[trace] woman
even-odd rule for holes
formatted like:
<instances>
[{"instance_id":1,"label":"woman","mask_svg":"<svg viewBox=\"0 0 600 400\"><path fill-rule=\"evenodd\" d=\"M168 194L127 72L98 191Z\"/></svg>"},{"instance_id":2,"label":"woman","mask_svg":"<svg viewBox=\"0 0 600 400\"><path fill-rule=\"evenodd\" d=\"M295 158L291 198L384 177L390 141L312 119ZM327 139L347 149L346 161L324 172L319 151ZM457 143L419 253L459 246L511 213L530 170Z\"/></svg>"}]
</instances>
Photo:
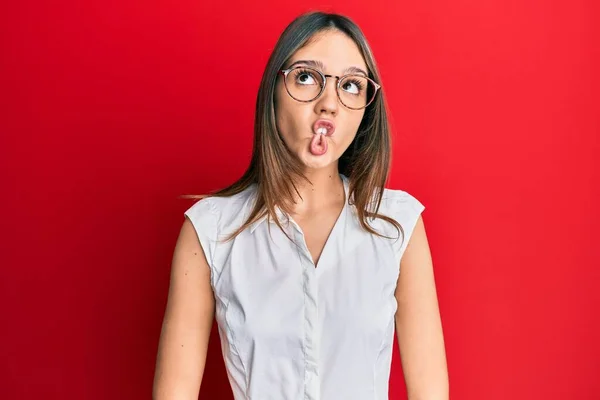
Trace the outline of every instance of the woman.
<instances>
[{"instance_id":1,"label":"woman","mask_svg":"<svg viewBox=\"0 0 600 400\"><path fill-rule=\"evenodd\" d=\"M224 360L235 399L276 400L303 399L312 400L387 399L394 329L397 333L409 399L447 399L448 389L446 361L431 258L422 218L423 205L406 191L386 189L390 155L390 138L384 98L375 61L360 29L348 17L311 11L295 19L282 34L268 62L257 98L253 158L245 174L233 185L196 202L188 210L174 252L168 301L160 340L153 393L155 399L196 399L201 385L213 316L218 324Z\"/></svg>"}]
</instances>

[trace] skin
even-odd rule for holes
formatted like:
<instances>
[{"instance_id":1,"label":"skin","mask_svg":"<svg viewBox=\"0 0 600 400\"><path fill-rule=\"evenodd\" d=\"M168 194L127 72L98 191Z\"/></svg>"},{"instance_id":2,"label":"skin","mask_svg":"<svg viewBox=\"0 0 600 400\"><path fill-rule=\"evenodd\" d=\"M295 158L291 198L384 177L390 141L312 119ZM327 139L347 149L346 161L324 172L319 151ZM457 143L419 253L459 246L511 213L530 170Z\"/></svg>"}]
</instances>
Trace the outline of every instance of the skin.
<instances>
[{"instance_id":1,"label":"skin","mask_svg":"<svg viewBox=\"0 0 600 400\"><path fill-rule=\"evenodd\" d=\"M338 160L355 136L365 111L347 109L338 101L333 80L329 80L321 97L310 103L299 103L288 95L279 76L275 92L275 111L278 130L287 147L298 156L305 166L305 174L313 185L298 183L301 198L297 198L292 217L303 230L315 267L328 236L343 207L345 200L343 185L338 173ZM192 223L186 218L183 223L174 250L169 291L159 344L153 388L153 400L172 400L197 399L205 366L209 340L215 314L215 301L210 282L210 270ZM432 261L423 220L420 216L401 261L396 294L398 308L395 318L397 335L409 400L448 400L448 377L441 322L437 300ZM285 67L297 60L317 60L323 62L326 74L343 75L345 69L350 66L367 69L359 49L351 39L336 31L327 31L316 36L314 41L296 52ZM325 155L313 156L308 148L313 135L311 126L319 117L335 121L336 131L328 140L328 151Z\"/></svg>"},{"instance_id":2,"label":"skin","mask_svg":"<svg viewBox=\"0 0 600 400\"><path fill-rule=\"evenodd\" d=\"M324 91L319 98L309 103L298 102L289 95L285 88L283 76L279 76L275 87L275 109L277 128L287 147L300 158L306 167L306 173L313 175L337 172L337 161L348 147L354 138L364 115L364 110L352 110L347 108L340 103L336 93L335 78L327 78L327 83ZM300 66L310 66L306 64L294 64L300 60L315 60L320 61L325 65L326 69L320 72L340 76L344 74L344 70L350 66L356 66L366 71L367 67L359 50L355 43L345 35L337 31L328 31L318 34L314 41L297 51L284 66L284 69L293 64ZM314 135L312 128L313 123L320 118L332 120L336 126L334 135L326 139L329 145L327 153L319 156L312 155L309 150L309 144Z\"/></svg>"},{"instance_id":3,"label":"skin","mask_svg":"<svg viewBox=\"0 0 600 400\"><path fill-rule=\"evenodd\" d=\"M276 83L275 94L275 109L277 128L286 145L305 165L304 173L312 183L297 182L300 197L295 198L296 203L291 216L303 230L308 248L313 257L313 261L316 266L327 238L344 205L345 199L343 184L338 172L338 160L354 139L364 115L364 110L351 110L342 105L337 97L334 79L328 78L324 91L319 98L309 103L298 102L287 93L282 75ZM285 68L300 60L314 60L322 62L326 68L321 73L343 76L346 68L352 66L367 70L366 64L356 44L340 31L325 31L316 35L313 41L296 52L283 67ZM334 122L336 127L334 135L325 138L328 142L328 150L324 155L315 156L310 151L310 143L314 135L312 128L314 122L322 117Z\"/></svg>"},{"instance_id":4,"label":"skin","mask_svg":"<svg viewBox=\"0 0 600 400\"><path fill-rule=\"evenodd\" d=\"M395 294L398 306L395 318L396 331L401 357L402 366L409 400L447 400L449 396L449 382L444 340L434 275L433 264L423 219L421 215L417 221L401 261L399 277Z\"/></svg>"}]
</instances>

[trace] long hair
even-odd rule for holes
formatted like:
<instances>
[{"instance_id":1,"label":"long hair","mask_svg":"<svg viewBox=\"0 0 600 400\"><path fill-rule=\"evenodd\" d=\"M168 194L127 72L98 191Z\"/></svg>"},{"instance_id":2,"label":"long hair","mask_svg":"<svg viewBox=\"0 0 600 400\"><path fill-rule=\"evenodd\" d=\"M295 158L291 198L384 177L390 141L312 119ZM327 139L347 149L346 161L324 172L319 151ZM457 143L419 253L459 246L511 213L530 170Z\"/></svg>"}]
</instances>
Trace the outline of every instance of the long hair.
<instances>
[{"instance_id":1,"label":"long hair","mask_svg":"<svg viewBox=\"0 0 600 400\"><path fill-rule=\"evenodd\" d=\"M338 30L345 34L356 43L367 65L369 78L381 83L379 72L370 48L362 31L350 18L337 14L312 11L296 17L285 29L278 40L265 68L260 85L256 102L254 126L254 141L251 161L243 176L229 186L205 196L185 196L194 198L213 197L228 197L242 192L253 184L257 185L256 202L246 221L235 231L227 237L226 241L233 239L251 224L268 214L285 233L276 215L276 207L289 214L294 203L294 193L299 194L295 184L300 178L310 182L303 172L303 164L286 146L277 131L274 107L274 95L278 72L296 51L309 43L317 33L327 30ZM382 218L404 232L400 224L394 219L378 213L389 171L391 140L389 123L386 111L386 102L382 88L374 100L366 109L355 138L338 162L338 171L349 178L349 193L347 201L355 205L360 224L367 232L384 237L369 224L368 219Z\"/></svg>"}]
</instances>

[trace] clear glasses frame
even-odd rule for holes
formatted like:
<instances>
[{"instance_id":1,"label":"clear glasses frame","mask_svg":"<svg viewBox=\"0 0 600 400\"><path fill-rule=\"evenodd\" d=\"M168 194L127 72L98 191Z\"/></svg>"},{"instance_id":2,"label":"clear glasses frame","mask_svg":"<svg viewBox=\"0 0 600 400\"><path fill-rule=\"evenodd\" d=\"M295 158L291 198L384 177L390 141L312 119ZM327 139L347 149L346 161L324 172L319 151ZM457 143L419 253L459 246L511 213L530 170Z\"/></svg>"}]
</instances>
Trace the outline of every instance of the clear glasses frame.
<instances>
[{"instance_id":1,"label":"clear glasses frame","mask_svg":"<svg viewBox=\"0 0 600 400\"><path fill-rule=\"evenodd\" d=\"M284 85L289 95L295 100L300 102L307 103L314 101L320 97L324 91L327 83L327 78L336 78L336 93L339 101L346 107L353 110L360 110L365 108L370 104L371 104L376 97L378 92L381 87L377 82L361 74L348 74L340 76L325 74L320 71L310 67L296 66L291 68L278 70L278 73L284 77ZM317 72L322 78L323 83L319 92L315 97L309 100L300 100L293 96L287 86L287 74L296 69L306 69ZM374 85L375 89L371 99L363 106L358 108L350 107L344 103L340 95L340 81L349 76L358 76L369 81Z\"/></svg>"}]
</instances>

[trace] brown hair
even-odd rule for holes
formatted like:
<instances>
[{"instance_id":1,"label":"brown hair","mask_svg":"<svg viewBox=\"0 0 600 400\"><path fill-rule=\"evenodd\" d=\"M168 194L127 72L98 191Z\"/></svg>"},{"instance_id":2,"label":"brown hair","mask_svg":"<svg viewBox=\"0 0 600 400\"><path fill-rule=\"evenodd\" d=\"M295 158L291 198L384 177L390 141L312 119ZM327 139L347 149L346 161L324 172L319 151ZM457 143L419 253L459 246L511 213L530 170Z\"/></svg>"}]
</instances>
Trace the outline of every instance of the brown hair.
<instances>
[{"instance_id":1,"label":"brown hair","mask_svg":"<svg viewBox=\"0 0 600 400\"><path fill-rule=\"evenodd\" d=\"M258 93L255 112L253 154L249 165L243 176L229 186L207 195L185 196L186 198L227 197L240 193L253 184L257 184L257 195L255 205L247 219L237 230L227 237L227 241L233 239L251 224L268 214L282 228L275 212L277 206L286 213L290 214L294 191L299 194L294 182L301 178L311 182L302 174L303 164L293 153L289 151L277 132L274 108L274 93L278 72L296 51L307 44L316 34L326 30L338 30L345 34L356 43L366 62L370 79L380 82L380 77L373 55L364 35L358 26L348 17L336 14L313 11L299 16L286 27L278 40L265 68ZM338 171L349 178L349 195L347 201L355 205L361 226L370 233L384 237L369 225L366 218L382 218L404 232L401 226L396 220L378 213L388 175L391 156L391 142L389 122L387 117L385 96L382 89L371 104L366 109L355 138L339 160Z\"/></svg>"}]
</instances>

